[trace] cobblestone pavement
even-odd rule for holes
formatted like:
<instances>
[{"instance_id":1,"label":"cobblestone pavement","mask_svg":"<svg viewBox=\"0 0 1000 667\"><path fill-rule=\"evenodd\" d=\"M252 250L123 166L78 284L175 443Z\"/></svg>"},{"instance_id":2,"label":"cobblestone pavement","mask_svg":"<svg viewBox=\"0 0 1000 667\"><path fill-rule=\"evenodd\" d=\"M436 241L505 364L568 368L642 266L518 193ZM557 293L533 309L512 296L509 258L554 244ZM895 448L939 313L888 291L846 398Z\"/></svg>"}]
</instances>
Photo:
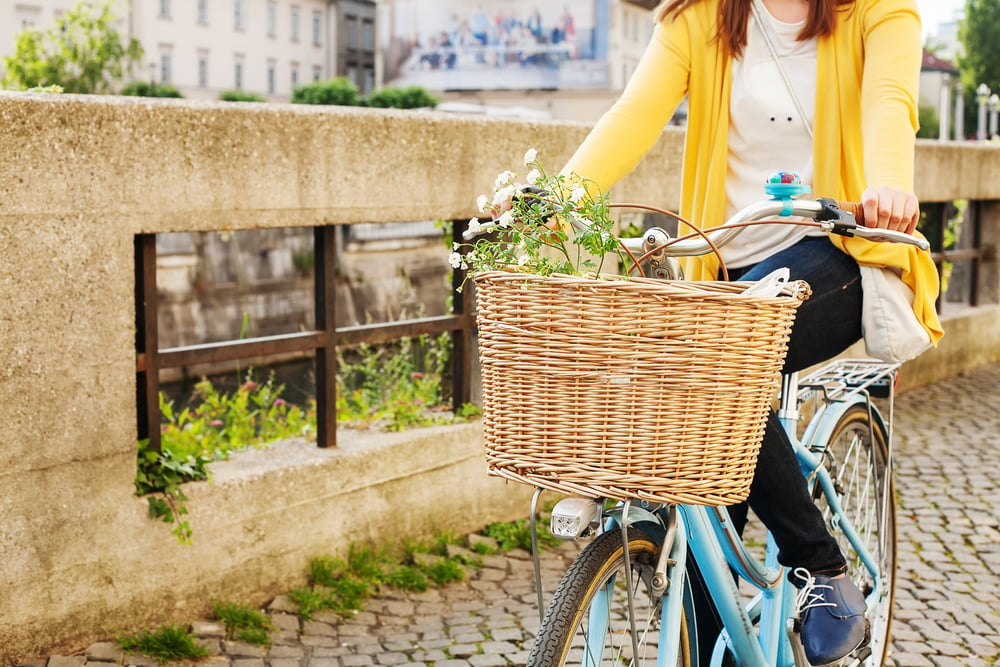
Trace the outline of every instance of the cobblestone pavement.
<instances>
[{"instance_id":1,"label":"cobblestone pavement","mask_svg":"<svg viewBox=\"0 0 1000 667\"><path fill-rule=\"evenodd\" d=\"M900 667L986 666L1000 664L1000 600L997 583L1000 572L1000 535L996 505L1000 496L1000 364L992 364L967 374L903 393L896 404L896 453L899 514L899 567L891 664ZM267 606L275 628L271 649L223 640L223 628L214 622L196 622L191 627L215 655L206 663L213 667L361 667L371 665L458 667L523 665L539 622L530 556L525 551L485 557L484 568L471 572L470 581L419 594L385 593L371 600L364 611L345 621L336 616L319 614L303 622L287 598L278 597ZM99 643L74 656L53 656L31 667L107 667L109 662L155 667L156 661L123 654L114 643ZM543 588L550 593L579 546L567 543L546 557Z\"/></svg>"}]
</instances>

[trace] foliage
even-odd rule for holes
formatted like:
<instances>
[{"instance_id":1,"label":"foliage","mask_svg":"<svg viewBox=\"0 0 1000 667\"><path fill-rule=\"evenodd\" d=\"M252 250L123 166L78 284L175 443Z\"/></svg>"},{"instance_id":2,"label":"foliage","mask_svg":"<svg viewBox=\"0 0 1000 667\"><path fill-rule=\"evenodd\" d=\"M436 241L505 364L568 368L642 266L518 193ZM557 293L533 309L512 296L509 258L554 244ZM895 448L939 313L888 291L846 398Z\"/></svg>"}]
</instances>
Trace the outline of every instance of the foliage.
<instances>
[{"instance_id":1,"label":"foliage","mask_svg":"<svg viewBox=\"0 0 1000 667\"><path fill-rule=\"evenodd\" d=\"M288 596L298 605L300 615L306 620L319 610L327 610L346 616L362 608L365 600L377 592L383 584L402 590L421 592L427 590L432 583L439 584L465 579L465 571L461 562L444 557L430 560L429 565L415 559L412 563L402 562L387 550L377 551L352 544L346 560L326 556L316 557L310 561L308 567L310 586L291 591Z\"/></svg>"},{"instance_id":2,"label":"foliage","mask_svg":"<svg viewBox=\"0 0 1000 667\"><path fill-rule=\"evenodd\" d=\"M2 83L6 88L25 89L58 85L67 93L108 93L112 91L113 83L122 79L132 66L142 59L143 49L136 39L127 39L118 31L112 9L114 0L80 0L73 8L65 12L48 31L29 27L16 35L13 55L4 57L5 76Z\"/></svg>"},{"instance_id":3,"label":"foliage","mask_svg":"<svg viewBox=\"0 0 1000 667\"><path fill-rule=\"evenodd\" d=\"M183 98L183 96L175 86L168 84L140 81L133 81L122 88L119 92L120 95L127 96L132 96L160 98Z\"/></svg>"},{"instance_id":4,"label":"foliage","mask_svg":"<svg viewBox=\"0 0 1000 667\"><path fill-rule=\"evenodd\" d=\"M319 81L301 85L294 90L291 99L292 103L319 105L360 106L407 109L435 107L439 101L425 89L419 86L413 86L402 88L388 87L374 92L366 97L362 96L357 86L346 77L339 77L328 81Z\"/></svg>"},{"instance_id":5,"label":"foliage","mask_svg":"<svg viewBox=\"0 0 1000 667\"><path fill-rule=\"evenodd\" d=\"M181 486L184 482L208 479L209 475L206 467L212 458L201 456L182 456L165 447L159 451L149 448L147 438L138 442L137 472L135 483L137 496L147 496L150 517L168 523L176 524L172 532L183 543L191 543L191 529L189 523L182 518L188 513L186 505L187 497L183 492Z\"/></svg>"},{"instance_id":6,"label":"foliage","mask_svg":"<svg viewBox=\"0 0 1000 667\"><path fill-rule=\"evenodd\" d=\"M291 99L291 103L325 105L359 106L361 99L358 88L345 77L340 77L323 82L318 81L297 87L293 92Z\"/></svg>"},{"instance_id":7,"label":"foliage","mask_svg":"<svg viewBox=\"0 0 1000 667\"><path fill-rule=\"evenodd\" d=\"M917 134L917 138L936 139L939 137L940 127L940 120L936 111L932 106L921 105L918 110L919 118L919 128Z\"/></svg>"},{"instance_id":8,"label":"foliage","mask_svg":"<svg viewBox=\"0 0 1000 667\"><path fill-rule=\"evenodd\" d=\"M262 96L256 93L239 90L228 90L220 93L218 99L222 101L239 102L266 102L266 99Z\"/></svg>"},{"instance_id":9,"label":"foliage","mask_svg":"<svg viewBox=\"0 0 1000 667\"><path fill-rule=\"evenodd\" d=\"M182 486L185 482L209 479L207 465L214 460L225 459L233 451L293 436L308 436L315 433L314 416L279 398L284 386L275 386L272 380L258 384L248 378L234 395L220 394L209 380L203 380L196 385L196 397L201 402L194 408L186 407L176 412L172 401L160 395L160 409L162 416L160 452L149 448L147 439L138 443L136 495L147 496L150 517L175 525L173 532L181 543L190 543L192 531L188 521L183 518L188 512Z\"/></svg>"},{"instance_id":10,"label":"foliage","mask_svg":"<svg viewBox=\"0 0 1000 667\"><path fill-rule=\"evenodd\" d=\"M477 202L479 211L496 218L496 223L486 223L495 234L477 239L471 244L456 244L449 259L453 267L469 269L471 274L493 270L514 270L537 274L602 275L606 255L615 253L625 265L628 259L617 237L612 233L613 224L607 195L596 195L590 191L592 184L573 174L548 174L537 160L537 150L529 149L524 156L524 165L530 170L523 176L528 188L515 186L515 172L504 171L496 179L493 196L481 195ZM482 232L485 225L473 217L468 226L470 231ZM572 222L583 223L582 230L571 226Z\"/></svg>"},{"instance_id":11,"label":"foliage","mask_svg":"<svg viewBox=\"0 0 1000 667\"><path fill-rule=\"evenodd\" d=\"M161 664L168 661L183 660L197 660L208 657L210 653L206 648L197 642L197 638L185 628L178 625L167 625L155 631L145 631L139 635L120 637L116 640L125 651L133 653L139 653L159 660Z\"/></svg>"},{"instance_id":12,"label":"foliage","mask_svg":"<svg viewBox=\"0 0 1000 667\"><path fill-rule=\"evenodd\" d=\"M370 107L408 109L435 107L439 101L425 89L419 86L411 86L403 88L387 87L372 93L364 100L365 105Z\"/></svg>"},{"instance_id":13,"label":"foliage","mask_svg":"<svg viewBox=\"0 0 1000 667\"><path fill-rule=\"evenodd\" d=\"M524 519L515 521L490 524L483 530L483 534L496 540L503 552L518 548L528 550L532 550L530 521ZM541 543L546 544L558 543L558 539L551 535L550 531L541 529L543 524L539 523L538 538Z\"/></svg>"},{"instance_id":14,"label":"foliage","mask_svg":"<svg viewBox=\"0 0 1000 667\"><path fill-rule=\"evenodd\" d=\"M242 641L265 646L270 646L270 637L269 633L272 628L270 618L262 612L243 604L216 602L212 606L215 617L223 622L226 627L226 638L230 640Z\"/></svg>"},{"instance_id":15,"label":"foliage","mask_svg":"<svg viewBox=\"0 0 1000 667\"><path fill-rule=\"evenodd\" d=\"M1000 31L1000 0L965 0L965 19L959 23L959 39L963 46L958 62L966 95L966 114L965 125L967 133L974 133L977 126L978 103L976 97L976 90L980 84L985 84L995 93L1000 93L1000 40L996 39Z\"/></svg>"},{"instance_id":16,"label":"foliage","mask_svg":"<svg viewBox=\"0 0 1000 667\"><path fill-rule=\"evenodd\" d=\"M368 428L374 425L394 432L408 428L450 422L453 418L432 409L443 402L442 380L450 355L451 341L447 333L436 337L422 336L415 339L403 339L391 345L375 347L363 344L353 351L338 348L337 407L338 418L344 425L356 428Z\"/></svg>"}]
</instances>

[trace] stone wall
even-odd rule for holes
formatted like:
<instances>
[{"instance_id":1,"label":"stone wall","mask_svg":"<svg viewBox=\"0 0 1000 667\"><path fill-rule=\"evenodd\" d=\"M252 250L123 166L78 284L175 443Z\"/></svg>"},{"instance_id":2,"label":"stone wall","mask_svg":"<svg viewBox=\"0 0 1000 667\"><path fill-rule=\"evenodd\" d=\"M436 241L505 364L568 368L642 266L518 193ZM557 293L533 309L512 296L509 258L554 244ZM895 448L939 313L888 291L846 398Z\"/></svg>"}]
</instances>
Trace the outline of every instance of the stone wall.
<instances>
[{"instance_id":1,"label":"stone wall","mask_svg":"<svg viewBox=\"0 0 1000 667\"><path fill-rule=\"evenodd\" d=\"M0 447L0 665L14 664L63 646L203 613L213 598L255 601L304 583L306 560L318 554L342 554L352 541L379 544L400 535L421 536L440 530L465 531L527 514L527 490L485 476L477 424L397 434L343 434L335 451L295 442L214 466L215 481L190 485L194 546L179 546L165 526L147 519L145 501L133 495L136 431L135 386L134 235L141 233L186 232L465 218L474 214L473 202L501 170L518 166L526 148L537 147L545 164L560 165L587 132L583 124L458 117L426 112L0 93ZM997 309L998 277L995 257L981 272L983 307L966 311L940 346L906 373L912 383L940 377L995 358L1000 346ZM918 194L929 201L963 197L1000 200L1000 148L922 145ZM679 131L668 130L643 164L616 189L616 200L675 206L681 148ZM984 241L995 246L1000 229L1000 210L993 203Z\"/></svg>"}]
</instances>

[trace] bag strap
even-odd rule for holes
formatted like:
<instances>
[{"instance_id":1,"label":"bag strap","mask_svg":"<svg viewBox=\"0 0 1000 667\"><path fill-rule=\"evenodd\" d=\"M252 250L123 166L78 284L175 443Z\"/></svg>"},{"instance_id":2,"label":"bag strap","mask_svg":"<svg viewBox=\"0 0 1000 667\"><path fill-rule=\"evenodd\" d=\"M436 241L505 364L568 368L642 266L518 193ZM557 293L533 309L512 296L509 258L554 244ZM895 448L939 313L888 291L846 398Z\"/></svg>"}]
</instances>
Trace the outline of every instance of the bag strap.
<instances>
[{"instance_id":1,"label":"bag strap","mask_svg":"<svg viewBox=\"0 0 1000 667\"><path fill-rule=\"evenodd\" d=\"M797 111L802 119L810 139L814 138L810 121L804 112L798 97L784 68L762 20L760 14L757 4L757 0L752 0L751 5L754 21L757 25L790 95Z\"/></svg>"}]
</instances>

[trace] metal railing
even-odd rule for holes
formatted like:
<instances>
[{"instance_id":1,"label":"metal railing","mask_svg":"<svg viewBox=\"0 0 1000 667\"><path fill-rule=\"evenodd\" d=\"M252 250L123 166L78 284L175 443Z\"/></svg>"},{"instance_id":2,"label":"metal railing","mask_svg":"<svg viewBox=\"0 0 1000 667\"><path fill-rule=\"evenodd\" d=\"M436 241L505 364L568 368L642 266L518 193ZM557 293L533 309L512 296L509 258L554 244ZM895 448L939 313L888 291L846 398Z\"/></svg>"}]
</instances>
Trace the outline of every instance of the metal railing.
<instances>
[{"instance_id":1,"label":"metal railing","mask_svg":"<svg viewBox=\"0 0 1000 667\"><path fill-rule=\"evenodd\" d=\"M336 446L336 402L337 346L386 343L416 336L451 333L452 353L450 370L452 403L456 410L471 400L473 327L471 291L466 290L454 302L452 315L439 316L340 328L335 327L336 308L334 291L336 226L314 227L314 330L287 334L160 349L158 343L158 297L156 281L156 234L140 234L135 237L135 264L137 420L139 440L148 439L148 446L157 451L160 447L159 370L169 368L179 368L196 364L234 361L254 357L278 356L298 352L314 353L317 424L317 442L320 447ZM454 241L460 241L461 225L457 221L452 224ZM453 275L453 289L461 285L462 275L456 271Z\"/></svg>"}]
</instances>

